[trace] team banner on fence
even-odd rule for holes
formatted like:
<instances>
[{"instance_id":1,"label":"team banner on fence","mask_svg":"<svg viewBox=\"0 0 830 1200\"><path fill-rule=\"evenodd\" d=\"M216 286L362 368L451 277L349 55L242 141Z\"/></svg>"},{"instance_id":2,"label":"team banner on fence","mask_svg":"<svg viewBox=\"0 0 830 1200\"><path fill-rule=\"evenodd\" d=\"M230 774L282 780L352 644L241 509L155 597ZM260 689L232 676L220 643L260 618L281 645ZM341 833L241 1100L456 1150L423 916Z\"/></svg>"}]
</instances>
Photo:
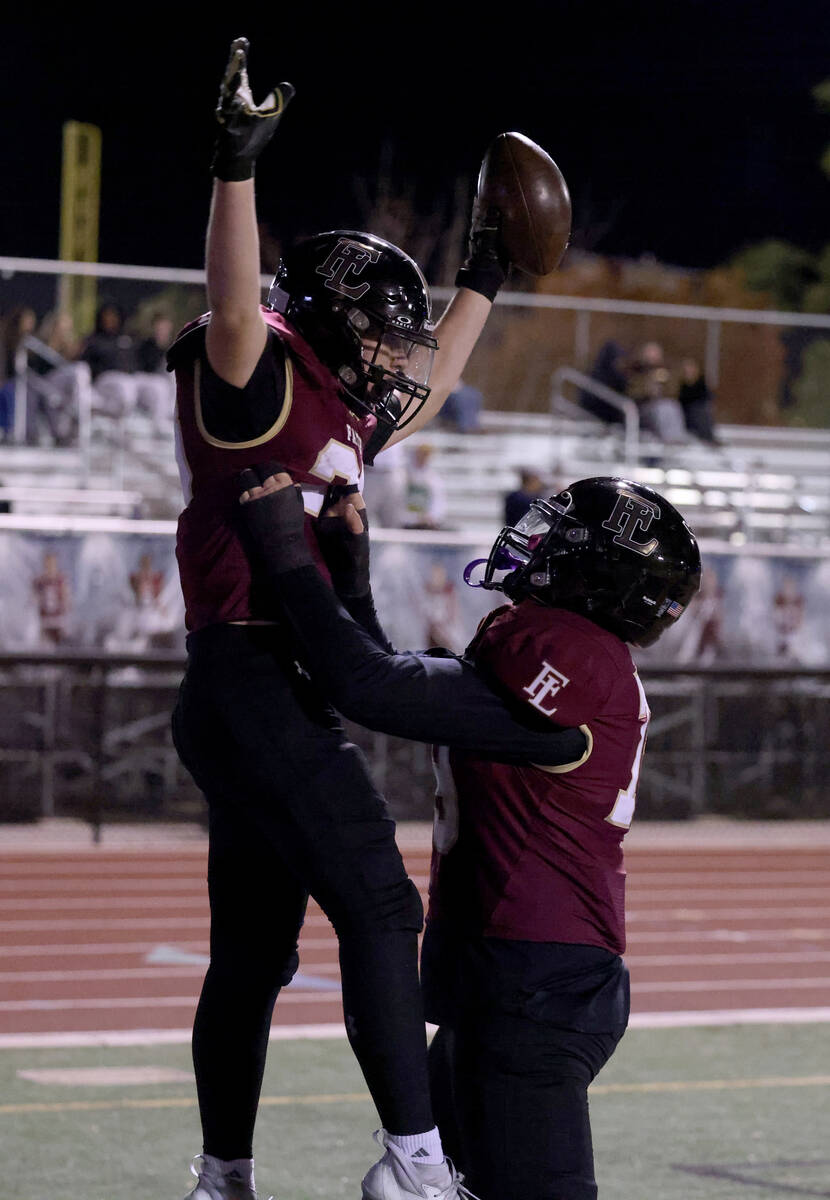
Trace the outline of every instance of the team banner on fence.
<instances>
[{"instance_id":1,"label":"team banner on fence","mask_svg":"<svg viewBox=\"0 0 830 1200\"><path fill-rule=\"evenodd\" d=\"M81 533L46 534L39 531L0 529L0 648L7 652L74 648L123 654L184 649L184 608L178 580L172 525L169 533L144 532L136 521L136 533L103 528ZM701 591L682 620L651 650L635 652L640 662L680 666L728 663L745 666L769 664L823 667L830 663L830 557L722 546L705 551ZM488 545L444 540L422 541L397 540L390 530L373 539L373 587L378 610L393 643L401 649L416 650L438 645L462 652L484 614L501 601L501 595L465 586L462 571L472 559L487 557Z\"/></svg>"}]
</instances>

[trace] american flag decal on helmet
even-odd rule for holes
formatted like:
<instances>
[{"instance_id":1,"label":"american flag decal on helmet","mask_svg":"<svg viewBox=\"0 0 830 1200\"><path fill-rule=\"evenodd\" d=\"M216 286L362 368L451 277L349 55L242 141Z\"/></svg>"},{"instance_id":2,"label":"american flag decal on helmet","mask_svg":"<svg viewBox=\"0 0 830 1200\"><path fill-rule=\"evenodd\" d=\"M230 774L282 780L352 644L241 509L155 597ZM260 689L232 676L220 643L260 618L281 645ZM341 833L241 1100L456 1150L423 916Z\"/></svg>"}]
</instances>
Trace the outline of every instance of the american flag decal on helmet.
<instances>
[{"instance_id":1,"label":"american flag decal on helmet","mask_svg":"<svg viewBox=\"0 0 830 1200\"><path fill-rule=\"evenodd\" d=\"M669 601L666 610L666 614L673 619L677 618L684 612L684 606L675 601Z\"/></svg>"}]
</instances>

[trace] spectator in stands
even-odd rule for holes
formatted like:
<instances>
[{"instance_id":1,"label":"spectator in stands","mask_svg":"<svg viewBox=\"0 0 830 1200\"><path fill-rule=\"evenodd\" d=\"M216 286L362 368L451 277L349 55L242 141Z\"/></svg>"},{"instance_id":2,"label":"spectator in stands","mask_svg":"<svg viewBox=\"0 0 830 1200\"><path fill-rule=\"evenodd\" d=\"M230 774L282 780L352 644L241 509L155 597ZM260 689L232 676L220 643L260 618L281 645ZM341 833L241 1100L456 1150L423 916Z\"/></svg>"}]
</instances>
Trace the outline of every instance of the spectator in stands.
<instances>
[{"instance_id":1,"label":"spectator in stands","mask_svg":"<svg viewBox=\"0 0 830 1200\"><path fill-rule=\"evenodd\" d=\"M34 332L37 322L36 312L28 305L19 305L12 308L4 319L2 327L2 359L0 363L0 427L5 438L12 439L14 432L16 404L17 380L25 377L27 370L27 353L24 340Z\"/></svg>"},{"instance_id":2,"label":"spectator in stands","mask_svg":"<svg viewBox=\"0 0 830 1200\"><path fill-rule=\"evenodd\" d=\"M630 369L628 352L617 342L610 339L601 346L590 373L592 379L625 397L628 392ZM583 390L580 394L580 403L582 407L608 424L622 423L624 419L622 410L589 391Z\"/></svg>"},{"instance_id":3,"label":"spectator in stands","mask_svg":"<svg viewBox=\"0 0 830 1200\"><path fill-rule=\"evenodd\" d=\"M77 435L81 407L91 402L91 372L88 363L79 361L81 343L76 333L71 312L58 309L47 314L38 327L34 348L29 360L30 367L36 376L34 387L39 399L34 420L46 427L55 445L64 446L74 441Z\"/></svg>"},{"instance_id":4,"label":"spectator in stands","mask_svg":"<svg viewBox=\"0 0 830 1200\"><path fill-rule=\"evenodd\" d=\"M412 448L407 466L405 527L417 529L442 529L446 508L444 487L440 476L430 464L433 448L425 443L421 443Z\"/></svg>"},{"instance_id":5,"label":"spectator in stands","mask_svg":"<svg viewBox=\"0 0 830 1200\"><path fill-rule=\"evenodd\" d=\"M442 427L461 433L477 432L481 427L480 416L484 403L482 391L460 379L447 398L438 415L438 424Z\"/></svg>"},{"instance_id":6,"label":"spectator in stands","mask_svg":"<svg viewBox=\"0 0 830 1200\"><path fill-rule=\"evenodd\" d=\"M721 442L714 431L713 398L701 365L695 358L684 358L681 364L680 381L677 398L682 408L687 431L704 442L718 446Z\"/></svg>"},{"instance_id":7,"label":"spectator in stands","mask_svg":"<svg viewBox=\"0 0 830 1200\"><path fill-rule=\"evenodd\" d=\"M124 328L124 316L120 307L111 302L104 302L99 309L94 333L86 340L80 357L91 367L93 385L102 413L120 420L140 408L149 413L156 432L165 433L171 428L172 406L172 388L165 373L140 371L138 350L133 338ZM145 346L145 362L150 360Z\"/></svg>"},{"instance_id":8,"label":"spectator in stands","mask_svg":"<svg viewBox=\"0 0 830 1200\"><path fill-rule=\"evenodd\" d=\"M641 427L665 443L681 443L689 441L682 407L672 391L669 371L666 365L662 346L653 340L642 345L632 364L628 393L638 405Z\"/></svg>"},{"instance_id":9,"label":"spectator in stands","mask_svg":"<svg viewBox=\"0 0 830 1200\"><path fill-rule=\"evenodd\" d=\"M519 488L504 496L504 525L515 526L528 511L533 500L543 497L545 490L545 485L541 477L534 468L521 468L519 472Z\"/></svg>"},{"instance_id":10,"label":"spectator in stands","mask_svg":"<svg viewBox=\"0 0 830 1200\"><path fill-rule=\"evenodd\" d=\"M148 411L156 431L162 434L171 432L175 402L175 380L166 368L166 353L173 341L174 329L173 319L164 312L158 311L153 314L151 322L151 333L139 343L136 350L138 391L137 400L138 406Z\"/></svg>"},{"instance_id":11,"label":"spectator in stands","mask_svg":"<svg viewBox=\"0 0 830 1200\"><path fill-rule=\"evenodd\" d=\"M94 332L86 339L79 358L89 364L99 409L108 415L117 418L123 417L134 409L136 401L136 384L133 378L137 366L134 341L123 329L124 315L120 307L112 302L106 301L99 306Z\"/></svg>"},{"instance_id":12,"label":"spectator in stands","mask_svg":"<svg viewBox=\"0 0 830 1200\"><path fill-rule=\"evenodd\" d=\"M406 507L407 473L406 455L403 444L399 442L382 450L371 464L366 464L363 488L363 494L372 516L372 525L383 528L401 528L405 525Z\"/></svg>"}]
</instances>

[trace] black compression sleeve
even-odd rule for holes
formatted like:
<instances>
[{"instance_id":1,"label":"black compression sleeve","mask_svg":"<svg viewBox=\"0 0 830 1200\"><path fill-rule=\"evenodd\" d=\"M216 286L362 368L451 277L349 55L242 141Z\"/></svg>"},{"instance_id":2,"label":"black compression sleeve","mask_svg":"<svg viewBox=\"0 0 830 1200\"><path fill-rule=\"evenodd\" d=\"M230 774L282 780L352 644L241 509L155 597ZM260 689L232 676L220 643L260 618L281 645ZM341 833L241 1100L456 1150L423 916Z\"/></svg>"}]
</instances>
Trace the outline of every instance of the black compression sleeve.
<instances>
[{"instance_id":1,"label":"black compression sleeve","mask_svg":"<svg viewBox=\"0 0 830 1200\"><path fill-rule=\"evenodd\" d=\"M353 620L359 624L385 652L394 656L396 652L381 625L374 603L372 592L367 594L359 597L340 597L341 602Z\"/></svg>"},{"instance_id":2,"label":"black compression sleeve","mask_svg":"<svg viewBox=\"0 0 830 1200\"><path fill-rule=\"evenodd\" d=\"M418 741L441 743L504 761L559 765L580 760L587 747L586 738L579 729L538 731L522 724L470 665L456 658L438 658L408 653L388 654L347 614L314 566L304 566L279 575L278 594L304 648L304 661L326 692L327 697L344 716L374 730Z\"/></svg>"}]
</instances>

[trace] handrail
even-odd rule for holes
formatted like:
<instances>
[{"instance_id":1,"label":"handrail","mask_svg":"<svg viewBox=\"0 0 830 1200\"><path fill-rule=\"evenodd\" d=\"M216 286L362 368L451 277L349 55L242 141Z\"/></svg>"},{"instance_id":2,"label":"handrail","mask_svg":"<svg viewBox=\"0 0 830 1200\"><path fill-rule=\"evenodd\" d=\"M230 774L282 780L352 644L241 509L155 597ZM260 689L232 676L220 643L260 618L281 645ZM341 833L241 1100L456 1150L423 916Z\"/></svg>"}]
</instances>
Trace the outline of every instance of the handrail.
<instances>
[{"instance_id":1,"label":"handrail","mask_svg":"<svg viewBox=\"0 0 830 1200\"><path fill-rule=\"evenodd\" d=\"M622 413L625 427L624 444L624 460L629 465L636 465L639 453L639 438L640 426L639 411L635 402L595 379L570 367L558 367L551 376L550 413L553 414L555 404L563 399L569 407L576 408L583 415L589 415L586 410L568 400L561 392L561 384L567 381L605 401Z\"/></svg>"}]
</instances>

